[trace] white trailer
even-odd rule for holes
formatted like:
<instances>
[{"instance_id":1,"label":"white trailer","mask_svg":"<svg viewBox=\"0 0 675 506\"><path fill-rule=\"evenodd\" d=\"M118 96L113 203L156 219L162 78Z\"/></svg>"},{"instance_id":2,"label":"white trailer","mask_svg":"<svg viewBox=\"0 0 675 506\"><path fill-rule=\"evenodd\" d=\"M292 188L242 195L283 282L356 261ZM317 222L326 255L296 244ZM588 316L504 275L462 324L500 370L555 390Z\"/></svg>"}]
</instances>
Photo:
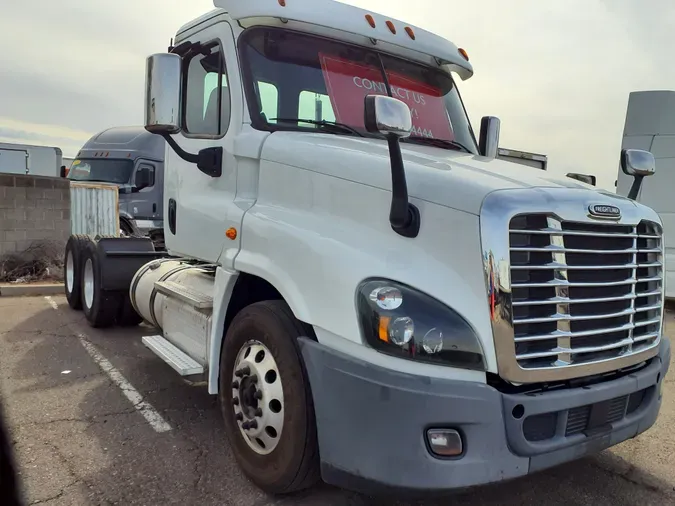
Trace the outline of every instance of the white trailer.
<instances>
[{"instance_id":1,"label":"white trailer","mask_svg":"<svg viewBox=\"0 0 675 506\"><path fill-rule=\"evenodd\" d=\"M4 143L0 143L0 173L47 176L56 177L60 175L62 163L62 153L61 149L57 147L39 146L22 144Z\"/></svg>"},{"instance_id":2,"label":"white trailer","mask_svg":"<svg viewBox=\"0 0 675 506\"><path fill-rule=\"evenodd\" d=\"M649 151L655 156L657 172L655 176L645 180L637 196L638 201L652 208L660 215L665 232L666 280L666 298L675 298L675 201L672 190L675 186L675 91L658 90L660 91L642 91L630 93L622 141L622 149L640 149ZM617 182L617 194L628 195L634 179L627 175L619 167Z\"/></svg>"},{"instance_id":3,"label":"white trailer","mask_svg":"<svg viewBox=\"0 0 675 506\"><path fill-rule=\"evenodd\" d=\"M150 239L70 237L66 249L66 297L95 328L149 322L158 330L142 341L167 363L167 373L204 380L210 393L219 397L230 447L243 472L268 493L288 493L324 481L351 489L374 491L382 489L449 490L516 478L605 449L640 434L654 424L661 406L661 389L670 361L670 342L663 334L662 231L660 217L650 208L574 180L498 159L499 119L485 116L476 142L457 87L474 73L467 52L449 41L408 23L331 0L214 0L216 9L179 29L170 52L148 57L145 129L166 139L164 199L166 252L156 252ZM631 151L621 157L627 171L646 173L651 168L649 152ZM134 182L136 190L149 186L149 175L140 171Z\"/></svg>"}]
</instances>

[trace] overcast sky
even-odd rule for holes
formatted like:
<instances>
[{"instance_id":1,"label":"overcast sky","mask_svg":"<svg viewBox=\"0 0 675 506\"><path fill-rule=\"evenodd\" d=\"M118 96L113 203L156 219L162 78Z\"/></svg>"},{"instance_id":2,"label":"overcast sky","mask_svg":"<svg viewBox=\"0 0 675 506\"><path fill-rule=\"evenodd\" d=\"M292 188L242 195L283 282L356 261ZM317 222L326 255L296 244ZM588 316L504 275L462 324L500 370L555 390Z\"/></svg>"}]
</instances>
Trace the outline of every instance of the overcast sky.
<instances>
[{"instance_id":1,"label":"overcast sky","mask_svg":"<svg viewBox=\"0 0 675 506\"><path fill-rule=\"evenodd\" d=\"M467 49L476 73L473 78L459 85L475 130L484 114L502 118L501 146L548 154L551 171L594 173L603 187L613 188L629 91L675 88L675 1L662 0L475 0L468 2L441 2L437 0L345 0L350 3L401 19L438 33ZM141 124L143 120L144 67L146 55L164 50L181 24L213 8L211 0L3 0L0 15L0 141L35 143L60 146L66 156L73 156L91 134L110 126Z\"/></svg>"}]
</instances>

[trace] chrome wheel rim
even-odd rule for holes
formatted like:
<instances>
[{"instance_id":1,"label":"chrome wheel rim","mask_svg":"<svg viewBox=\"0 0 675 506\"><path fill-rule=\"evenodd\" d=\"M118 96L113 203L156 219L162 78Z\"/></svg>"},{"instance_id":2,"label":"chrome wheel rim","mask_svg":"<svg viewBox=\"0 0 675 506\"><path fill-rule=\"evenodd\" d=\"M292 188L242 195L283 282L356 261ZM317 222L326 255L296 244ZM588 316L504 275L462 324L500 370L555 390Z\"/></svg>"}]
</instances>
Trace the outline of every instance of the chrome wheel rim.
<instances>
[{"instance_id":1,"label":"chrome wheel rim","mask_svg":"<svg viewBox=\"0 0 675 506\"><path fill-rule=\"evenodd\" d=\"M69 294L72 293L74 284L74 262L73 258L72 251L68 251L66 259L66 288Z\"/></svg>"},{"instance_id":2,"label":"chrome wheel rim","mask_svg":"<svg viewBox=\"0 0 675 506\"><path fill-rule=\"evenodd\" d=\"M280 440L284 423L284 393L277 363L269 349L261 342L252 340L246 343L240 350L236 358L232 381L232 399L235 419L238 425L241 435L252 450L261 455L266 455L274 451Z\"/></svg>"},{"instance_id":3,"label":"chrome wheel rim","mask_svg":"<svg viewBox=\"0 0 675 506\"><path fill-rule=\"evenodd\" d=\"M84 280L84 298L85 304L87 308L91 308L93 304L94 294L94 281L93 264L90 258L85 261L83 276Z\"/></svg>"}]
</instances>

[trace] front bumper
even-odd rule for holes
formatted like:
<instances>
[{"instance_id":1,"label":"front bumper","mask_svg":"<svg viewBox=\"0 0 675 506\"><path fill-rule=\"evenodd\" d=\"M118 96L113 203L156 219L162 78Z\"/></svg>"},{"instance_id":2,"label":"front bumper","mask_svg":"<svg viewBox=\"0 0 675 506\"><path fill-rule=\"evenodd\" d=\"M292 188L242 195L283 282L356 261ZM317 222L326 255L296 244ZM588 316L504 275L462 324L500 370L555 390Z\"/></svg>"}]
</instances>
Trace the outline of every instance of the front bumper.
<instances>
[{"instance_id":1,"label":"front bumper","mask_svg":"<svg viewBox=\"0 0 675 506\"><path fill-rule=\"evenodd\" d=\"M366 492L396 489L415 491L445 491L511 479L594 453L636 436L651 427L657 418L661 403L660 387L670 364L670 341L664 337L657 357L637 372L595 385L530 395L506 395L485 384L446 380L406 374L378 367L340 353L308 339L301 339L301 347L312 390L317 423L321 468L324 481L344 488ZM460 458L444 459L433 456L428 449L424 433L430 428L449 428L458 430L463 439L464 453Z\"/></svg>"}]
</instances>

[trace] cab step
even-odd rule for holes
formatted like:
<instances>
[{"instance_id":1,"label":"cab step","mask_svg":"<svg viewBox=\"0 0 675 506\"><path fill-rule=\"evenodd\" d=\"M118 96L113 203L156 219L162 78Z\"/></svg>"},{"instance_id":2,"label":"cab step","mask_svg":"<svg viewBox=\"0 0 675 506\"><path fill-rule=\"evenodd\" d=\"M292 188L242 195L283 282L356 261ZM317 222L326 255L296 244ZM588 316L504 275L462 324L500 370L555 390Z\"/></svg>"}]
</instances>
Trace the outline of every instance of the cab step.
<instances>
[{"instance_id":1,"label":"cab step","mask_svg":"<svg viewBox=\"0 0 675 506\"><path fill-rule=\"evenodd\" d=\"M152 336L142 336L142 343L152 351L182 376L190 376L204 373L204 367L182 351L166 339L160 335L154 335Z\"/></svg>"},{"instance_id":2,"label":"cab step","mask_svg":"<svg viewBox=\"0 0 675 506\"><path fill-rule=\"evenodd\" d=\"M172 297L182 301L197 309L203 310L212 309L213 307L213 297L210 296L197 291L189 287L170 281L158 281L154 283L156 291L170 297Z\"/></svg>"}]
</instances>

